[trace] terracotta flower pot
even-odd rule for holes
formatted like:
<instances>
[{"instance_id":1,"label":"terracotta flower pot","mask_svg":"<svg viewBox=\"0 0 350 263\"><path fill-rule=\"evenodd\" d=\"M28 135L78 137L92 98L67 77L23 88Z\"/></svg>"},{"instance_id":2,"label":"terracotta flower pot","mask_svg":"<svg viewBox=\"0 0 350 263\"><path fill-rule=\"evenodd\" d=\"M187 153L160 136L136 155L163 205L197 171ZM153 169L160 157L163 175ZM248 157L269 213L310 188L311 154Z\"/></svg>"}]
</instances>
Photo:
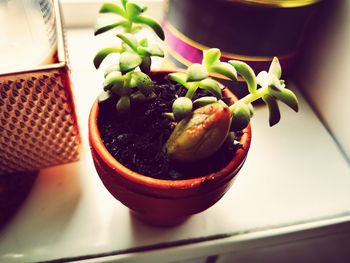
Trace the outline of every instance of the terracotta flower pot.
<instances>
[{"instance_id":1,"label":"terracotta flower pot","mask_svg":"<svg viewBox=\"0 0 350 263\"><path fill-rule=\"evenodd\" d=\"M251 130L249 125L245 130L240 142L244 146L240 149L238 149L232 160L223 168L213 173L198 178L183 180L167 180L155 179L135 172L129 169L120 163L108 152L102 141L98 127L99 107L96 100L91 110L89 120L89 141L93 159L96 169L104 185L113 196L129 208L140 218L144 221L151 224L161 226L167 226L177 224L183 221L191 215L205 210L217 202L226 192L232 184L236 175L241 168L246 158L250 146L251 138ZM228 89L224 89L224 95L232 98L232 102L237 99ZM162 71L153 73L165 75L170 71Z\"/></svg>"}]
</instances>

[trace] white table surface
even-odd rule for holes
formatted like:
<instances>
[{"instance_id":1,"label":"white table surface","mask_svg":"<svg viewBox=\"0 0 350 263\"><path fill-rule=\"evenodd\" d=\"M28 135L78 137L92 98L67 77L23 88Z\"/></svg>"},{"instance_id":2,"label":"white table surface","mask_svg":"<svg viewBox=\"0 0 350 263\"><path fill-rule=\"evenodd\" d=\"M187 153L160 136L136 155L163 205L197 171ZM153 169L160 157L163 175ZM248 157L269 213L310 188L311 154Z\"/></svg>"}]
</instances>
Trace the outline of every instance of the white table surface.
<instances>
[{"instance_id":1,"label":"white table surface","mask_svg":"<svg viewBox=\"0 0 350 263\"><path fill-rule=\"evenodd\" d=\"M91 62L97 48L91 29L69 29L66 34L72 67L76 101L83 142L82 160L76 163L43 169L40 173L28 197L12 219L0 232L0 262L20 262L47 261L59 259L74 260L90 258L89 262L113 260L127 262L164 262L187 259L228 251L241 244L259 239L336 223L350 221L350 170L347 162L330 135L300 94L300 112L296 114L286 107L281 106L282 120L277 126L269 129L267 109L258 108L252 122L253 137L251 148L246 162L233 186L217 204L204 212L193 216L182 225L170 228L157 228L146 225L131 216L129 210L111 196L99 179L92 162L87 142L87 121L89 110L96 96L101 90L101 74L95 71ZM167 248L162 249L156 248L161 244ZM210 240L204 242L201 238Z\"/></svg>"}]
</instances>

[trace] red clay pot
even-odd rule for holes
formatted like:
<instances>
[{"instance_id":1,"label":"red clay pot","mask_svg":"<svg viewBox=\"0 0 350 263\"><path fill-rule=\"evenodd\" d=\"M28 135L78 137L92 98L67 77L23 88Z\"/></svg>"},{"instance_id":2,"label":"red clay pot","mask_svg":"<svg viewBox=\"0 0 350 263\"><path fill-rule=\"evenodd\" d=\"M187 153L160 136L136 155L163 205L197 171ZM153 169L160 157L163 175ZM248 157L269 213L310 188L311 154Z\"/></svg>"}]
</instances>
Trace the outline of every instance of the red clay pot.
<instances>
[{"instance_id":1,"label":"red clay pot","mask_svg":"<svg viewBox=\"0 0 350 263\"><path fill-rule=\"evenodd\" d=\"M233 159L224 167L216 172L198 178L183 180L164 180L156 179L139 174L127 168L117 161L108 151L105 147L101 139L97 123L98 123L99 108L96 100L91 110L89 120L89 141L93 159L96 169L101 179L105 186L112 195L126 206L132 210L137 217L150 224L160 226L168 226L177 224L182 222L191 215L205 210L217 202L226 192L232 184L235 176L241 168L246 158L250 146L251 138L251 130L250 125L246 128L240 142L244 146L237 151ZM224 96L232 97L232 102L238 99L227 89L224 89ZM153 73L165 75L171 71L161 71Z\"/></svg>"}]
</instances>

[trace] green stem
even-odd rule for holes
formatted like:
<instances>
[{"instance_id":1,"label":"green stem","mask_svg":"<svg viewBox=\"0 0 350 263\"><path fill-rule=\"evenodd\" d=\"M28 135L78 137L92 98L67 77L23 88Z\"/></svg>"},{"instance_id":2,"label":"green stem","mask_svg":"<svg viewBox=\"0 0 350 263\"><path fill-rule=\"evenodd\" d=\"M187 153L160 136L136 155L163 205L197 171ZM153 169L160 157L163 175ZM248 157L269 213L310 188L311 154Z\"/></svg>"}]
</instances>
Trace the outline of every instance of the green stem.
<instances>
[{"instance_id":1,"label":"green stem","mask_svg":"<svg viewBox=\"0 0 350 263\"><path fill-rule=\"evenodd\" d=\"M248 105L249 104L261 98L262 98L262 96L266 94L268 90L268 87L263 87L259 89L255 91L257 92L251 93L240 99L240 100L233 104L229 107L231 115L232 115L234 107L234 105L238 102L242 102Z\"/></svg>"},{"instance_id":2,"label":"green stem","mask_svg":"<svg viewBox=\"0 0 350 263\"><path fill-rule=\"evenodd\" d=\"M129 22L128 25L125 26L124 31L126 33L131 33L132 31L132 22L131 21L127 21Z\"/></svg>"},{"instance_id":3,"label":"green stem","mask_svg":"<svg viewBox=\"0 0 350 263\"><path fill-rule=\"evenodd\" d=\"M196 84L196 82L192 83L189 83L187 87L187 91L185 97L190 98L188 99L192 99L198 87Z\"/></svg>"}]
</instances>

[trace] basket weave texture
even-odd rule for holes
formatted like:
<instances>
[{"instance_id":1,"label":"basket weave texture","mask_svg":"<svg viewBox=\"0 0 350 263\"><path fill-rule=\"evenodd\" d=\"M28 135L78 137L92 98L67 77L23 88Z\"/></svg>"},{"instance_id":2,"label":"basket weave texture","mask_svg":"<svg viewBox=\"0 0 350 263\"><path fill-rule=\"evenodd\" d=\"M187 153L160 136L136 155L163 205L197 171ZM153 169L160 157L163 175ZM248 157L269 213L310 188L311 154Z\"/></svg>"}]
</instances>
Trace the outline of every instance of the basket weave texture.
<instances>
[{"instance_id":1,"label":"basket weave texture","mask_svg":"<svg viewBox=\"0 0 350 263\"><path fill-rule=\"evenodd\" d=\"M0 76L0 174L35 170L46 167L70 162L78 160L79 156L79 148L80 140L79 133L70 86L67 75L66 69L52 69L42 72L21 73L14 75Z\"/></svg>"}]
</instances>

